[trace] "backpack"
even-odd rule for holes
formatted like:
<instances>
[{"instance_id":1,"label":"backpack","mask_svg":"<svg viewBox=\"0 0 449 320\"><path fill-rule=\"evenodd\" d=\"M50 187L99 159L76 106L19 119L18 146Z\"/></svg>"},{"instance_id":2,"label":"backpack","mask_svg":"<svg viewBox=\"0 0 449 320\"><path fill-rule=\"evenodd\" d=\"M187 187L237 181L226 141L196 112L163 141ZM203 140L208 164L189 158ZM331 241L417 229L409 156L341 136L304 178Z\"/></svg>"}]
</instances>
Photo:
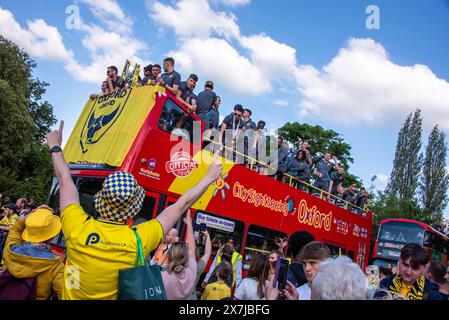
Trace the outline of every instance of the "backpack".
<instances>
[{"instance_id":1,"label":"backpack","mask_svg":"<svg viewBox=\"0 0 449 320\"><path fill-rule=\"evenodd\" d=\"M10 274L8 270L6 270L0 274L0 300L36 300L36 277L21 279L17 278Z\"/></svg>"}]
</instances>

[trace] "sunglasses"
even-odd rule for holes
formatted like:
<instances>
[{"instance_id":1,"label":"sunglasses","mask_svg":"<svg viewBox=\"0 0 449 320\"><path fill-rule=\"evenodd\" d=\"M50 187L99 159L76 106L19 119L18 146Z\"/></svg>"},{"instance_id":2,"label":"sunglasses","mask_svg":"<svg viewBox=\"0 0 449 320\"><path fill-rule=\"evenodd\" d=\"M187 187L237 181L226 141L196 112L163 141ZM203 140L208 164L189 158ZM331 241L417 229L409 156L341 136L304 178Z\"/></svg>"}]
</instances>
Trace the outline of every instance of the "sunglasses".
<instances>
[{"instance_id":1,"label":"sunglasses","mask_svg":"<svg viewBox=\"0 0 449 320\"><path fill-rule=\"evenodd\" d=\"M242 115L238 113L235 113L235 117L236 116L240 117Z\"/></svg>"}]
</instances>

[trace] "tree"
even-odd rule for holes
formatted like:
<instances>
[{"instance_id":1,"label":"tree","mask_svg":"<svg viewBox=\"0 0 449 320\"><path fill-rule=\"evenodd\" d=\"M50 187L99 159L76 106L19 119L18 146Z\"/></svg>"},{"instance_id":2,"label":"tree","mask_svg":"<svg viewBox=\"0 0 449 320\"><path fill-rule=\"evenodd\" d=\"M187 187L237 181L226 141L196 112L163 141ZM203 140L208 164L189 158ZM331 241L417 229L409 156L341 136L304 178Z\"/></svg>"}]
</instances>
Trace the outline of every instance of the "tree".
<instances>
[{"instance_id":1,"label":"tree","mask_svg":"<svg viewBox=\"0 0 449 320\"><path fill-rule=\"evenodd\" d=\"M395 155L392 172L391 173L389 183L386 190L388 195L392 197L396 197L401 200L412 201L416 200L416 191L419 184L419 174L421 170L423 161L423 156L420 150L422 145L421 139L422 133L422 123L421 110L417 109L414 114L410 114L405 121L403 126L400 130L396 146Z\"/></svg>"},{"instance_id":2,"label":"tree","mask_svg":"<svg viewBox=\"0 0 449 320\"><path fill-rule=\"evenodd\" d=\"M12 42L0 36L0 110L1 114L0 121L0 184L2 194L14 197L26 196L35 198L37 202L43 202L50 186L52 169L48 149L43 143L45 135L56 121L52 106L46 101L42 101L42 97L45 93L48 84L32 77L33 70L36 66L35 62L29 58L28 54L19 48Z\"/></svg>"},{"instance_id":3,"label":"tree","mask_svg":"<svg viewBox=\"0 0 449 320\"><path fill-rule=\"evenodd\" d=\"M303 140L308 140L309 142L312 154L316 155L316 153L322 153L329 151L338 158L339 162L347 169L349 168L349 163L353 163L353 159L350 154L351 146L344 141L340 134L332 130L326 130L319 125L313 126L306 124L301 124L297 122L291 123L289 122L278 130L278 134L284 138L284 139L292 144L298 149Z\"/></svg>"},{"instance_id":4,"label":"tree","mask_svg":"<svg viewBox=\"0 0 449 320\"><path fill-rule=\"evenodd\" d=\"M436 125L429 136L426 149L420 185L420 197L423 208L423 215L428 217L432 224L437 225L442 225L443 221L443 214L442 214L448 203L447 190L449 186L449 176L446 167L447 147L445 139L445 134L439 130L438 125Z\"/></svg>"},{"instance_id":5,"label":"tree","mask_svg":"<svg viewBox=\"0 0 449 320\"><path fill-rule=\"evenodd\" d=\"M317 162L326 151L330 151L332 155L336 156L339 162L345 169L343 184L344 186L348 186L355 184L359 186L363 185L360 178L349 173L349 163L353 163L353 159L351 156L351 146L345 142L340 134L332 130L327 130L318 125L314 126L306 124L301 124L297 122L292 123L288 122L277 131L279 135L292 144L298 150L302 141L307 140L309 143L314 162Z\"/></svg>"}]
</instances>

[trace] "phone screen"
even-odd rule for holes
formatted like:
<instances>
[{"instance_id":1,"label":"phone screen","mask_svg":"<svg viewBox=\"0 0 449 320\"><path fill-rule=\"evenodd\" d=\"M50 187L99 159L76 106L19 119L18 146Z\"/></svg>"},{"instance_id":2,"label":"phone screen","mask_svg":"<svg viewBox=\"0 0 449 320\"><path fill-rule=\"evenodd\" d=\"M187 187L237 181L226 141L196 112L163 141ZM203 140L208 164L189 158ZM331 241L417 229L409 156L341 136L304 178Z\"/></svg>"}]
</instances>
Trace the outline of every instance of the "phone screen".
<instances>
[{"instance_id":1,"label":"phone screen","mask_svg":"<svg viewBox=\"0 0 449 320\"><path fill-rule=\"evenodd\" d=\"M207 226L206 223L201 223L200 227L201 231L206 231Z\"/></svg>"},{"instance_id":2,"label":"phone screen","mask_svg":"<svg viewBox=\"0 0 449 320\"><path fill-rule=\"evenodd\" d=\"M287 280L287 276L289 265L289 261L280 257L279 256L276 267L275 279L274 284L278 283L278 290L282 290L285 289Z\"/></svg>"}]
</instances>

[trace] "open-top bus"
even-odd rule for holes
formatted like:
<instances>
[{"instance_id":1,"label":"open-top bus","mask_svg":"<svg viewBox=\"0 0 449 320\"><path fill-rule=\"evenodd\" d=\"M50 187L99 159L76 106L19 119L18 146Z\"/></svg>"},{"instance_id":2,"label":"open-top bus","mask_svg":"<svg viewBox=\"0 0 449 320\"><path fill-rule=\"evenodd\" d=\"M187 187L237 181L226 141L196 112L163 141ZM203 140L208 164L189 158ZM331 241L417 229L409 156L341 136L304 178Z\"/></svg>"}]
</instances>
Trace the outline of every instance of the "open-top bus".
<instances>
[{"instance_id":1,"label":"open-top bus","mask_svg":"<svg viewBox=\"0 0 449 320\"><path fill-rule=\"evenodd\" d=\"M382 220L380 226L373 252L373 264L386 267L389 265L395 266L400 256L400 252L403 246L409 243L415 243L421 246L431 248L432 250L432 258L446 263L448 261L449 249L449 238L440 232L429 226L419 221L397 218Z\"/></svg>"},{"instance_id":2,"label":"open-top bus","mask_svg":"<svg viewBox=\"0 0 449 320\"><path fill-rule=\"evenodd\" d=\"M146 192L143 208L135 220L147 220L155 218L163 209L176 201L178 197L199 181L204 175L213 156L211 152L203 149L203 136L194 136L193 131L195 126L204 127L196 116L188 111L177 99L163 88L158 86L144 86L125 89L106 96L88 100L64 148L64 155L80 195L80 203L89 215L96 216L93 201L94 194L101 189L102 182L112 171L123 170L132 173ZM192 207L194 227L199 227L199 223L206 222L213 244L212 260L220 244L227 238L233 238L244 259L244 269L248 267L249 258L256 252L268 252L277 248L275 239L287 237L297 230L308 230L318 240L327 244L335 255L348 255L364 269L368 262L372 223L372 213L365 210L362 216L344 206L338 206L326 200L326 192L320 190L321 197L315 196L228 160L223 166L223 175ZM58 184L55 178L49 199L49 206L58 208ZM62 234L55 243L58 248L65 248ZM181 219L176 226L182 232ZM258 161L251 159L252 165Z\"/></svg>"}]
</instances>

